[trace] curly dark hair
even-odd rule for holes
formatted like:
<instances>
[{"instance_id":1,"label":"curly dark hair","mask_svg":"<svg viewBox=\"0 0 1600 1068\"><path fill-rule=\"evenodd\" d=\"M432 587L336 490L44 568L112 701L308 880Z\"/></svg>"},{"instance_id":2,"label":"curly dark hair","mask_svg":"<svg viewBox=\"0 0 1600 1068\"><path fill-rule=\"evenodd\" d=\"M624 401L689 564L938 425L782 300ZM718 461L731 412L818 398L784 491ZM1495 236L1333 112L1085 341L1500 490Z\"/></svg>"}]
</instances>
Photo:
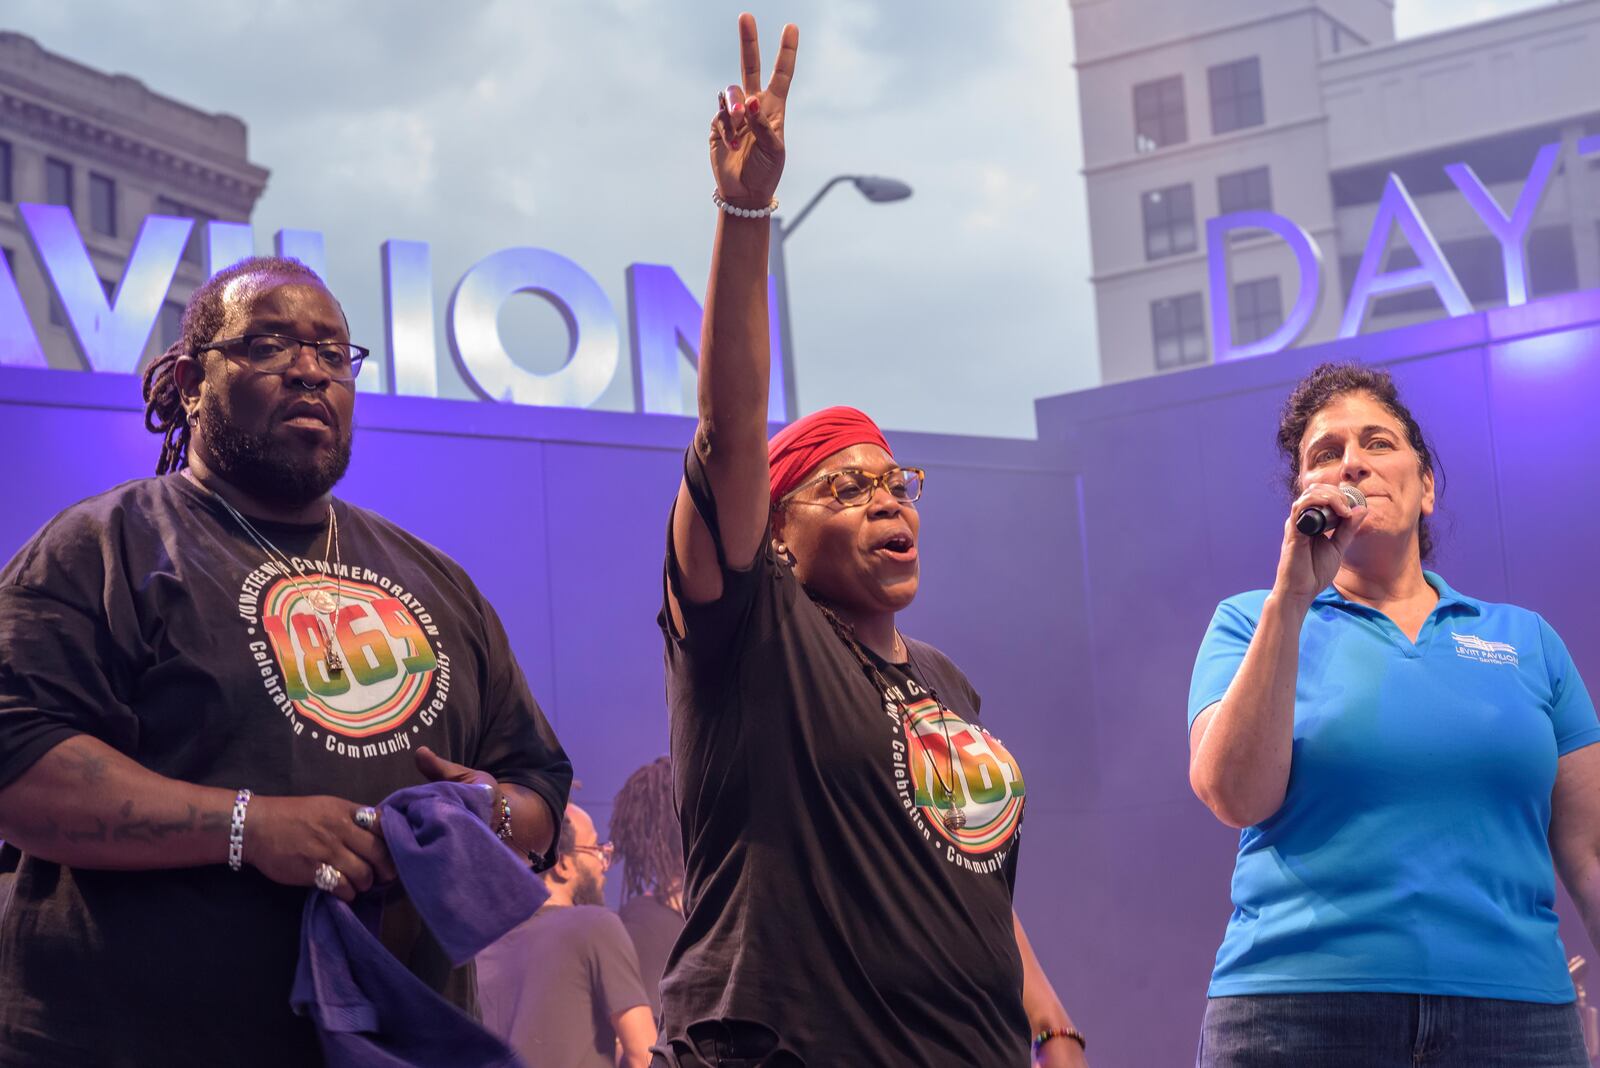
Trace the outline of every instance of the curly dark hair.
<instances>
[{"instance_id":1,"label":"curly dark hair","mask_svg":"<svg viewBox=\"0 0 1600 1068\"><path fill-rule=\"evenodd\" d=\"M1407 440L1418 457L1420 473L1439 474L1434 455L1416 419L1400 398L1397 387L1388 371L1351 363L1329 363L1319 364L1294 387L1283 408L1277 434L1277 445L1286 463L1285 484L1292 499L1299 495L1301 470L1300 447L1310 420L1319 412L1340 397L1353 393L1364 393L1372 397L1402 424ZM1422 516L1419 523L1419 546L1421 558L1425 561L1431 560L1434 544L1427 516Z\"/></svg>"},{"instance_id":2,"label":"curly dark hair","mask_svg":"<svg viewBox=\"0 0 1600 1068\"><path fill-rule=\"evenodd\" d=\"M665 895L681 888L684 875L681 836L674 803L670 757L663 756L633 772L615 797L610 823L610 834L616 853L625 865L622 901L646 894Z\"/></svg>"},{"instance_id":3,"label":"curly dark hair","mask_svg":"<svg viewBox=\"0 0 1600 1068\"><path fill-rule=\"evenodd\" d=\"M150 432L162 435L162 446L156 470L158 475L186 467L190 430L175 377L175 369L180 357L196 354L204 344L214 339L226 320L226 309L223 298L227 286L236 279L249 275L285 276L319 285L326 285L318 274L298 259L282 257L250 257L231 265L216 273L193 293L182 316L179 340L150 363L143 376L143 397L146 401L145 424Z\"/></svg>"}]
</instances>

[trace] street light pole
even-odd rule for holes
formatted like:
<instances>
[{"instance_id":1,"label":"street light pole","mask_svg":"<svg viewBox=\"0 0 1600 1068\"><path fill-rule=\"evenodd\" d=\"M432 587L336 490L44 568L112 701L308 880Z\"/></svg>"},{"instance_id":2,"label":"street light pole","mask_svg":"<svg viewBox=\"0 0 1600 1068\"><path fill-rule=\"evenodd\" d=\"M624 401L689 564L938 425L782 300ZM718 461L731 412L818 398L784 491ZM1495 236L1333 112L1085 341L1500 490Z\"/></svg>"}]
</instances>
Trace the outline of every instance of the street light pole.
<instances>
[{"instance_id":1,"label":"street light pole","mask_svg":"<svg viewBox=\"0 0 1600 1068\"><path fill-rule=\"evenodd\" d=\"M781 366L784 379L785 421L792 422L798 415L797 386L788 294L784 241L795 231L823 197L837 184L850 180L870 202L883 203L909 198L912 191L909 185L894 179L863 175L839 175L828 180L794 217L793 221L786 224L781 217L773 216L771 220L771 238L769 244L769 273L775 286L781 355Z\"/></svg>"},{"instance_id":2,"label":"street light pole","mask_svg":"<svg viewBox=\"0 0 1600 1068\"><path fill-rule=\"evenodd\" d=\"M783 378L784 422L793 422L798 416L797 394L784 248L785 228L782 219L775 215L771 218L771 238L769 244L769 274L776 291L776 311L779 321L780 365Z\"/></svg>"}]
</instances>

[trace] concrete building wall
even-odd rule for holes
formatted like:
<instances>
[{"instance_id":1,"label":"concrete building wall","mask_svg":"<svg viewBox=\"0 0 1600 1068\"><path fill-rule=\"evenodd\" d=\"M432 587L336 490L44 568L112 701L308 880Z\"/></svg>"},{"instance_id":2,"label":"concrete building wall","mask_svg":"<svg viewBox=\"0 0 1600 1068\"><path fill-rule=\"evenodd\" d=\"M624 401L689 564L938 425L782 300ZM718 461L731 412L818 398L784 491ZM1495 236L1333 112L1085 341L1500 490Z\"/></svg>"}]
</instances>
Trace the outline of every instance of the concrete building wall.
<instances>
[{"instance_id":1,"label":"concrete building wall","mask_svg":"<svg viewBox=\"0 0 1600 1068\"><path fill-rule=\"evenodd\" d=\"M1425 219L1461 275L1478 309L1504 305L1504 282L1488 277L1493 237L1444 175L1444 165L1459 159L1491 160L1477 168L1504 208L1514 204L1540 143L1564 139L1574 160L1577 140L1600 129L1600 0L1576 0L1406 41L1393 41L1393 5L1387 0L1331 0L1312 4L1248 0L1196 5L1173 0L1073 0L1096 303L1103 381L1116 382L1161 372L1154 335L1154 302L1200 293L1209 331L1210 307L1204 221L1224 211L1217 190L1218 176L1260 166L1270 175L1271 210L1295 221L1317 240L1323 259L1319 309L1299 345L1336 338L1356 263L1365 247L1384 179L1391 170L1403 176ZM1541 294L1600 286L1600 163L1585 162L1558 173L1533 225L1530 253ZM1214 134L1208 69L1250 55L1260 57L1261 124ZM1187 138L1158 148L1135 140L1134 87L1174 75L1183 81ZM1195 240L1185 252L1153 255L1146 241L1145 194L1187 185L1192 191ZM1243 239L1229 243L1232 284L1276 277L1281 310L1292 308L1300 281L1281 242ZM1376 302L1367 329L1404 325L1443 314L1440 302L1420 293ZM1208 336L1203 351L1185 350L1185 360L1210 363L1217 355Z\"/></svg>"},{"instance_id":2,"label":"concrete building wall","mask_svg":"<svg viewBox=\"0 0 1600 1068\"><path fill-rule=\"evenodd\" d=\"M7 250L22 298L51 367L80 367L82 363L64 316L55 311L52 288L34 258L16 204L48 201L47 166L52 159L70 166L73 209L88 252L104 285L115 288L145 215L156 213L247 222L269 173L248 160L246 125L234 116L208 113L159 95L127 75L101 73L46 50L28 36L0 32L0 141L10 145L11 199L0 199L0 246ZM194 239L170 289L169 303L180 307L205 277L200 240ZM91 175L110 179L113 191L114 233L97 230L91 207ZM172 317L165 313L152 332L145 358L159 352Z\"/></svg>"},{"instance_id":3,"label":"concrete building wall","mask_svg":"<svg viewBox=\"0 0 1600 1068\"><path fill-rule=\"evenodd\" d=\"M1381 46L1344 52L1324 60L1319 69L1332 166L1340 168L1405 157L1422 151L1592 114L1600 104L1600 2L1573 0L1524 13Z\"/></svg>"}]
</instances>

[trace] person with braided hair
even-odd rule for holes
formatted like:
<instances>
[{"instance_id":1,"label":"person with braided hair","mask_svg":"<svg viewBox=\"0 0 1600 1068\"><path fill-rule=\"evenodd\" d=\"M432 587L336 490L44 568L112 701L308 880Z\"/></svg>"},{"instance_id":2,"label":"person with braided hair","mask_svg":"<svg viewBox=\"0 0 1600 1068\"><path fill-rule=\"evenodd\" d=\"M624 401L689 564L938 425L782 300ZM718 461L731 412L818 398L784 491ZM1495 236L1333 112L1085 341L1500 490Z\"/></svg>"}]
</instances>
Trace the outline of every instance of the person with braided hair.
<instances>
[{"instance_id":1,"label":"person with braided hair","mask_svg":"<svg viewBox=\"0 0 1600 1068\"><path fill-rule=\"evenodd\" d=\"M625 867L619 915L635 946L654 1015L660 1016L660 982L670 951L683 928L683 852L680 829L673 802L671 760L665 755L633 772L614 798L609 830L616 854Z\"/></svg>"},{"instance_id":2,"label":"person with braided hair","mask_svg":"<svg viewBox=\"0 0 1600 1068\"><path fill-rule=\"evenodd\" d=\"M755 19L740 16L742 81L721 95L708 140L718 218L699 352L699 418L669 521L662 608L674 791L685 844L685 927L666 965L657 1064L673 1068L828 1068L846 1065L1019 1068L1035 1057L1050 1068L1083 1068L1084 1044L1034 955L1013 906L1026 789L1019 764L979 716L979 695L960 669L937 648L901 634L896 619L918 594L921 470L901 464L873 420L851 407L812 412L767 441L769 370L766 270L774 196L785 161L785 126L799 31L786 26L771 79L763 89Z\"/></svg>"},{"instance_id":3,"label":"person with braided hair","mask_svg":"<svg viewBox=\"0 0 1600 1068\"><path fill-rule=\"evenodd\" d=\"M180 340L145 372L146 425L163 439L155 477L128 482L57 514L0 573L0 866L15 870L11 900L0 918L0 1062L11 1068L116 1065L314 1066L323 1062L312 1023L289 1009L308 886L346 900L396 877L373 806L394 791L432 779L474 783L493 790L496 831L517 852L551 863L572 769L517 665L501 622L463 570L445 555L375 513L332 496L351 459L356 377L368 350L351 343L343 310L319 277L297 260L261 257L225 268L196 290L183 315ZM382 922L384 943L424 981L464 1009L474 1007L471 968L456 970L406 902L390 894Z\"/></svg>"}]
</instances>

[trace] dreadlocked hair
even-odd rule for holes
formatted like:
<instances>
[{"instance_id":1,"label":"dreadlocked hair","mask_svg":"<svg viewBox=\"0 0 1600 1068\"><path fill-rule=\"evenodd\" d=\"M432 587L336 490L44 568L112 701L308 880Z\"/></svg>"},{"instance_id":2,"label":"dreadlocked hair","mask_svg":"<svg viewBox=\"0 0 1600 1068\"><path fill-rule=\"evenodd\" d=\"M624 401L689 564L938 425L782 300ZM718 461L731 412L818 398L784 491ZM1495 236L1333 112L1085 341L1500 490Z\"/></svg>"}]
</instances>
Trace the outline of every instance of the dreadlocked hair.
<instances>
[{"instance_id":1,"label":"dreadlocked hair","mask_svg":"<svg viewBox=\"0 0 1600 1068\"><path fill-rule=\"evenodd\" d=\"M238 278L253 275L280 276L321 286L324 282L311 268L295 258L258 256L244 259L217 272L193 293L182 316L179 339L149 364L143 376L142 395L146 403L145 426L150 432L162 435L162 445L155 474L161 475L186 467L190 427L176 380L175 369L182 356L197 356L207 342L213 341L227 319L223 296L228 285Z\"/></svg>"},{"instance_id":2,"label":"dreadlocked hair","mask_svg":"<svg viewBox=\"0 0 1600 1068\"><path fill-rule=\"evenodd\" d=\"M681 836L674 803L670 757L663 756L633 772L615 796L609 828L615 851L625 864L622 901L648 894L664 895L681 888L684 876Z\"/></svg>"}]
</instances>

